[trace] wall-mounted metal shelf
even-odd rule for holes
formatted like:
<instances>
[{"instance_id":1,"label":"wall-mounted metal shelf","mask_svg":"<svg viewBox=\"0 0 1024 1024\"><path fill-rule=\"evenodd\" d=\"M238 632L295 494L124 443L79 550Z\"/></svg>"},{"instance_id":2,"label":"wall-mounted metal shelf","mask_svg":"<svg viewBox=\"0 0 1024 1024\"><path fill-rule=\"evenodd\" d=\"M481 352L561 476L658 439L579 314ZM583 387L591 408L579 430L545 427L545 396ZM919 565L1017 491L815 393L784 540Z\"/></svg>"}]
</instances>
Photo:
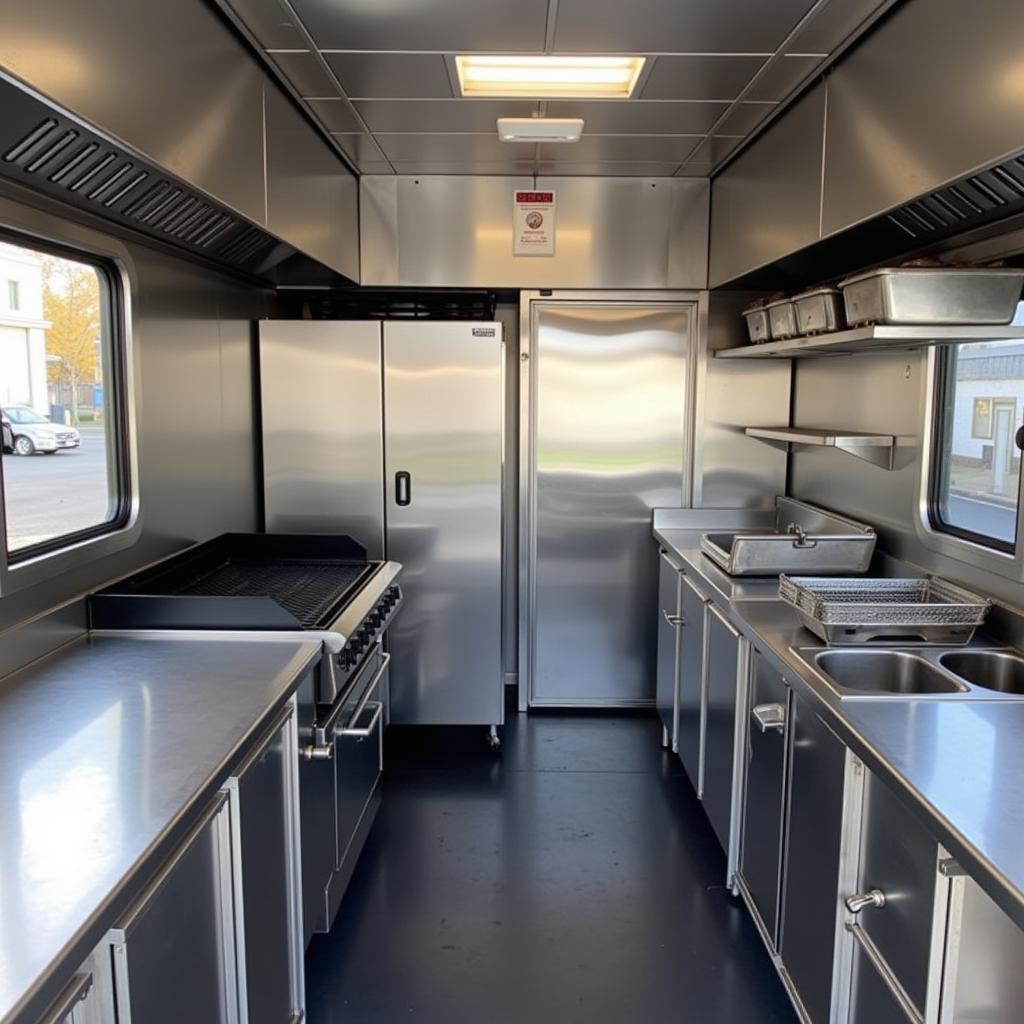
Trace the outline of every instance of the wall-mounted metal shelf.
<instances>
[{"instance_id":1,"label":"wall-mounted metal shelf","mask_svg":"<svg viewBox=\"0 0 1024 1024\"><path fill-rule=\"evenodd\" d=\"M901 326L873 325L832 333L722 349L715 352L716 358L793 358L848 354L864 351L892 350L964 343L1024 339L1024 327L998 326Z\"/></svg>"},{"instance_id":2,"label":"wall-mounted metal shelf","mask_svg":"<svg viewBox=\"0 0 1024 1024\"><path fill-rule=\"evenodd\" d=\"M835 448L887 470L893 469L897 438L892 435L862 433L846 433L835 431L804 429L784 427L771 428L761 427L746 427L745 435L769 442L789 446L798 445Z\"/></svg>"}]
</instances>

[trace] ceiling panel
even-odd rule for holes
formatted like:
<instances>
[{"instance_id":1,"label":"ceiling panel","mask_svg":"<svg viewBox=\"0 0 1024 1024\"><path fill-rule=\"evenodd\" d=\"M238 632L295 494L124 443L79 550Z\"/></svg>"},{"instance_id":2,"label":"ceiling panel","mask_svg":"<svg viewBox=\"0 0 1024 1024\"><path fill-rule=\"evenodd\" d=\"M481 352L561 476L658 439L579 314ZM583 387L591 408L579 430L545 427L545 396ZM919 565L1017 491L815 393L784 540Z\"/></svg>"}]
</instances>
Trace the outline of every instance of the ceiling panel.
<instances>
[{"instance_id":1,"label":"ceiling panel","mask_svg":"<svg viewBox=\"0 0 1024 1024\"><path fill-rule=\"evenodd\" d=\"M660 56L654 59L654 64L641 93L641 99L695 99L734 100L768 58L761 56Z\"/></svg>"},{"instance_id":2,"label":"ceiling panel","mask_svg":"<svg viewBox=\"0 0 1024 1024\"><path fill-rule=\"evenodd\" d=\"M337 96L337 88L323 68L314 54L309 52L273 52L269 54L273 61L289 80L300 95L306 97Z\"/></svg>"},{"instance_id":3,"label":"ceiling panel","mask_svg":"<svg viewBox=\"0 0 1024 1024\"><path fill-rule=\"evenodd\" d=\"M581 101L547 102L547 115L553 117L582 117L585 122L585 132L600 134L665 134L669 135L702 134L710 129L730 105L725 102L648 102L636 100L616 102Z\"/></svg>"},{"instance_id":4,"label":"ceiling panel","mask_svg":"<svg viewBox=\"0 0 1024 1024\"><path fill-rule=\"evenodd\" d=\"M714 166L723 160L736 149L739 144L743 141L743 137L719 136L713 136L705 139L691 154L686 166L692 165L707 165Z\"/></svg>"},{"instance_id":5,"label":"ceiling panel","mask_svg":"<svg viewBox=\"0 0 1024 1024\"><path fill-rule=\"evenodd\" d=\"M394 162L395 173L414 175L533 175L535 163L531 160L518 163L514 161L502 162L475 162L459 161L437 162Z\"/></svg>"},{"instance_id":6,"label":"ceiling panel","mask_svg":"<svg viewBox=\"0 0 1024 1024\"><path fill-rule=\"evenodd\" d=\"M326 53L325 57L339 79L349 97L396 98L453 98L453 93L444 57L438 54Z\"/></svg>"},{"instance_id":7,"label":"ceiling panel","mask_svg":"<svg viewBox=\"0 0 1024 1024\"><path fill-rule=\"evenodd\" d=\"M548 175L617 177L672 177L678 166L677 162L636 162L614 161L587 163L570 163L549 160L541 162L538 166L538 176L542 177Z\"/></svg>"},{"instance_id":8,"label":"ceiling panel","mask_svg":"<svg viewBox=\"0 0 1024 1024\"><path fill-rule=\"evenodd\" d=\"M598 52L771 53L812 5L815 0L628 0L559 0L553 49L562 52L594 51Z\"/></svg>"},{"instance_id":9,"label":"ceiling panel","mask_svg":"<svg viewBox=\"0 0 1024 1024\"><path fill-rule=\"evenodd\" d=\"M701 136L605 136L585 134L579 142L570 144L542 144L539 148L541 160L557 160L560 164L605 162L610 161L679 163L686 159L701 140Z\"/></svg>"},{"instance_id":10,"label":"ceiling panel","mask_svg":"<svg viewBox=\"0 0 1024 1024\"><path fill-rule=\"evenodd\" d=\"M765 70L746 98L754 100L783 100L806 78L824 63L820 57L796 56L783 56Z\"/></svg>"},{"instance_id":11,"label":"ceiling panel","mask_svg":"<svg viewBox=\"0 0 1024 1024\"><path fill-rule=\"evenodd\" d=\"M367 173L376 173L365 169L370 166L380 165L390 170L384 157L371 135L365 134L350 134L332 133L332 137L362 172Z\"/></svg>"},{"instance_id":12,"label":"ceiling panel","mask_svg":"<svg viewBox=\"0 0 1024 1024\"><path fill-rule=\"evenodd\" d=\"M778 104L762 103L741 103L731 112L723 122L715 127L715 134L727 136L732 135L747 135L779 108Z\"/></svg>"},{"instance_id":13,"label":"ceiling panel","mask_svg":"<svg viewBox=\"0 0 1024 1024\"><path fill-rule=\"evenodd\" d=\"M294 7L321 49L439 51L471 51L544 50L547 0L415 0L293 0Z\"/></svg>"},{"instance_id":14,"label":"ceiling panel","mask_svg":"<svg viewBox=\"0 0 1024 1024\"><path fill-rule=\"evenodd\" d=\"M261 45L268 48L305 48L306 42L298 30L286 15L278 0L227 0L228 5L245 25Z\"/></svg>"},{"instance_id":15,"label":"ceiling panel","mask_svg":"<svg viewBox=\"0 0 1024 1024\"><path fill-rule=\"evenodd\" d=\"M829 4L818 14L789 47L790 51L796 53L830 53L858 30L866 20L880 8L890 6L892 0L832 0Z\"/></svg>"},{"instance_id":16,"label":"ceiling panel","mask_svg":"<svg viewBox=\"0 0 1024 1024\"><path fill-rule=\"evenodd\" d=\"M451 100L399 101L395 100L372 100L356 102L356 107L373 132L419 132L450 133L469 132L496 133L496 122L499 117L530 117L537 111L537 104L530 101L484 101L483 100Z\"/></svg>"},{"instance_id":17,"label":"ceiling panel","mask_svg":"<svg viewBox=\"0 0 1024 1024\"><path fill-rule=\"evenodd\" d=\"M352 112L348 103L340 99L321 99L307 100L307 104L328 132L349 133L360 133L364 128Z\"/></svg>"},{"instance_id":18,"label":"ceiling panel","mask_svg":"<svg viewBox=\"0 0 1024 1024\"><path fill-rule=\"evenodd\" d=\"M377 134L376 139L387 157L394 162L455 162L463 160L470 162L515 162L520 160L533 161L536 147L532 144L517 144L501 142L496 135L454 135L417 133L413 134Z\"/></svg>"}]
</instances>

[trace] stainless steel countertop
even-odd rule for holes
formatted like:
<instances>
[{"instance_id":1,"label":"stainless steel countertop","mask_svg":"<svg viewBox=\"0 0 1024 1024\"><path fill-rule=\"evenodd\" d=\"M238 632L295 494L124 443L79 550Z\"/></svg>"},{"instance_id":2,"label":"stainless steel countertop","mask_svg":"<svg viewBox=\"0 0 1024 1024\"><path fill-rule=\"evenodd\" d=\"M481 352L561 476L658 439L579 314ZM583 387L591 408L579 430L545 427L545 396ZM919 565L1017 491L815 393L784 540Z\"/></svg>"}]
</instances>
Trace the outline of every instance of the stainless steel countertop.
<instances>
[{"instance_id":1,"label":"stainless steel countertop","mask_svg":"<svg viewBox=\"0 0 1024 1024\"><path fill-rule=\"evenodd\" d=\"M729 613L736 626L792 685L860 758L904 799L907 806L1020 928L1024 928L1024 701L937 701L924 699L840 700L820 683L793 651L793 647L820 646L820 641L801 626L791 607L766 595L778 593L776 579L758 581L762 589L754 598L731 595L727 577L698 550L699 531L654 529L654 536L684 571L697 576L707 595Z\"/></svg>"},{"instance_id":2,"label":"stainless steel countertop","mask_svg":"<svg viewBox=\"0 0 1024 1024\"><path fill-rule=\"evenodd\" d=\"M304 641L253 644L242 641L151 640L87 635L0 682L0 1021L35 1020L126 906L133 886L145 880L227 777L232 766L291 695L303 673L319 659L321 644Z\"/></svg>"}]
</instances>

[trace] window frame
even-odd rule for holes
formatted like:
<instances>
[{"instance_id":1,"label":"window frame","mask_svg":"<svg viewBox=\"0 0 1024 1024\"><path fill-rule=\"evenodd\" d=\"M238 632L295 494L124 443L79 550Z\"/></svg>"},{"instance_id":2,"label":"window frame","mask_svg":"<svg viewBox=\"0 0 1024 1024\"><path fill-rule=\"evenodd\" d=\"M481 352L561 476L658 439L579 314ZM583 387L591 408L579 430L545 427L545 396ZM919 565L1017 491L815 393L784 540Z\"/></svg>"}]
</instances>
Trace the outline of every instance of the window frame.
<instances>
[{"instance_id":1,"label":"window frame","mask_svg":"<svg viewBox=\"0 0 1024 1024\"><path fill-rule=\"evenodd\" d=\"M918 513L915 519L915 528L920 541L931 551L981 570L1018 582L1024 581L1024 501L1019 501L1017 511L1017 541L1014 550L987 537L944 524L938 514L938 500L942 469L941 461L946 425L945 407L949 394L947 380L952 360L946 346L930 346L927 352L926 371L923 375L925 419L921 440L918 481Z\"/></svg>"},{"instance_id":2,"label":"window frame","mask_svg":"<svg viewBox=\"0 0 1024 1024\"><path fill-rule=\"evenodd\" d=\"M104 397L110 424L108 437L112 453L108 458L108 482L117 498L113 516L102 523L14 551L8 551L3 472L0 462L0 595L4 596L55 577L135 544L141 535L142 513L139 496L134 384L136 373L133 339L132 296L136 291L134 269L126 246L94 230L33 209L20 209L3 206L0 210L0 240L46 254L67 258L93 267L101 277L101 321L106 343L103 355Z\"/></svg>"}]
</instances>

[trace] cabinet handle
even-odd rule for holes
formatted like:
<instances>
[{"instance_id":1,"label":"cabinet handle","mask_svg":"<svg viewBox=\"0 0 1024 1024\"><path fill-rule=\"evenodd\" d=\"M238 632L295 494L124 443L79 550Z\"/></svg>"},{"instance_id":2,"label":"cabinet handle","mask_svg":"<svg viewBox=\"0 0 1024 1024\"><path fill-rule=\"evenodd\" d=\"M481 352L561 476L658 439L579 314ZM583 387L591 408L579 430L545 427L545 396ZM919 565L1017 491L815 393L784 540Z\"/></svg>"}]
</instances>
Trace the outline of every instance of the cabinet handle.
<instances>
[{"instance_id":1,"label":"cabinet handle","mask_svg":"<svg viewBox=\"0 0 1024 1024\"><path fill-rule=\"evenodd\" d=\"M677 627L685 624L685 618L680 615L671 615L666 611L662 609L662 614L666 622L673 627Z\"/></svg>"},{"instance_id":2,"label":"cabinet handle","mask_svg":"<svg viewBox=\"0 0 1024 1024\"><path fill-rule=\"evenodd\" d=\"M395 500L397 505L403 507L407 506L411 504L411 474L407 471L400 471L395 473Z\"/></svg>"},{"instance_id":3,"label":"cabinet handle","mask_svg":"<svg viewBox=\"0 0 1024 1024\"><path fill-rule=\"evenodd\" d=\"M772 729L784 734L786 726L786 709L782 703L767 703L754 706L751 711L751 716L763 734Z\"/></svg>"},{"instance_id":4,"label":"cabinet handle","mask_svg":"<svg viewBox=\"0 0 1024 1024\"><path fill-rule=\"evenodd\" d=\"M886 896L880 889L873 889L865 893L852 894L846 898L845 903L847 910L853 914L857 914L862 910L870 907L883 908L886 904Z\"/></svg>"}]
</instances>

